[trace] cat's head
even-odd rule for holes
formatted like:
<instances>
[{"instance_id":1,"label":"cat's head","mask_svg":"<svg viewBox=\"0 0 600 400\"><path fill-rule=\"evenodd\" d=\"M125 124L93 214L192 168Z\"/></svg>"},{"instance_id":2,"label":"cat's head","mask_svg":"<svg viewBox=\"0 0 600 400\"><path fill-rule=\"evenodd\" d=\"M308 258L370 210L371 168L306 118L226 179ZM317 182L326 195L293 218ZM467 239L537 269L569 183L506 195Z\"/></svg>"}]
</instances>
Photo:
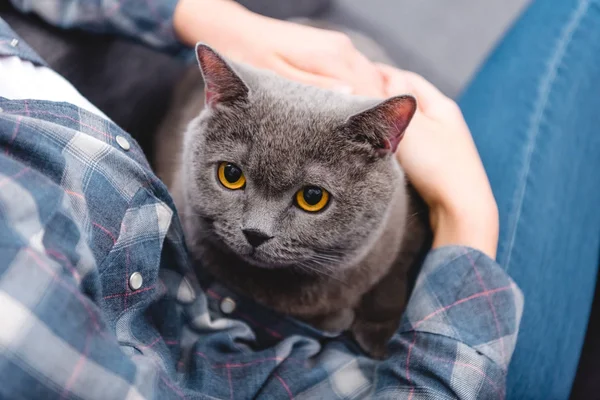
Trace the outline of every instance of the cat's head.
<instances>
[{"instance_id":1,"label":"cat's head","mask_svg":"<svg viewBox=\"0 0 600 400\"><path fill-rule=\"evenodd\" d=\"M330 274L334 268L344 268L366 253L381 233L391 207L406 209L406 200L404 176L393 154L416 109L415 99L409 96L399 96L383 101L342 94L289 81L269 72L227 62L207 46L198 45L197 54L205 82L206 104L202 112L190 125L186 134L183 161L185 200L190 214L199 217L206 240L235 254L252 265L267 268L296 267Z\"/></svg>"}]
</instances>

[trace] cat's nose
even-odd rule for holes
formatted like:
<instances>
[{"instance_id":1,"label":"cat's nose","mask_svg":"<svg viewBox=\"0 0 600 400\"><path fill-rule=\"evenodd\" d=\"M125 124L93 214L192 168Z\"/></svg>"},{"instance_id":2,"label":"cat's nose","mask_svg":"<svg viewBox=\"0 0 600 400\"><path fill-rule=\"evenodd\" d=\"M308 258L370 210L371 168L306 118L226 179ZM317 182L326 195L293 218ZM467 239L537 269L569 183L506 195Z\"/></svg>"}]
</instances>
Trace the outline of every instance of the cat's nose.
<instances>
[{"instance_id":1,"label":"cat's nose","mask_svg":"<svg viewBox=\"0 0 600 400\"><path fill-rule=\"evenodd\" d=\"M265 242L271 239L273 237L259 230L255 229L243 229L242 231L250 245L254 247L258 247Z\"/></svg>"}]
</instances>

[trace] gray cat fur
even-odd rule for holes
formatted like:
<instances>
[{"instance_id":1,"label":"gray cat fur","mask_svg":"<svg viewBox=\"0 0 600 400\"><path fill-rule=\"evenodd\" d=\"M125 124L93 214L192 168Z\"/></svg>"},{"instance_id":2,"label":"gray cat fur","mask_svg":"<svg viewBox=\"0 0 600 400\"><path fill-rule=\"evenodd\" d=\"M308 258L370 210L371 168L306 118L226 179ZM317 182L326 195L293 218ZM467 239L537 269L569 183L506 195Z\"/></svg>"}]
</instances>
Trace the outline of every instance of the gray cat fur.
<instances>
[{"instance_id":1,"label":"gray cat fur","mask_svg":"<svg viewBox=\"0 0 600 400\"><path fill-rule=\"evenodd\" d=\"M170 111L157 136L156 171L170 189L182 219L188 246L195 261L228 287L279 312L302 319L321 329L336 332L350 330L361 347L373 357L385 355L386 342L397 328L407 298L407 274L424 243L424 230L407 216L412 215L404 174L392 153L383 156L374 148L387 128L372 118L361 126L347 126L349 118L376 105L380 101L325 90L289 81L269 72L238 64L230 64L249 90L247 103L205 107L201 74L196 70L188 72L177 89ZM294 206L293 195L305 185L321 185L331 193L331 202L321 213L307 213ZM216 167L220 161L233 162L243 169L247 182L244 190L230 191L216 180ZM274 238L256 248L249 246L241 229L258 229ZM406 236L407 222L412 224Z\"/></svg>"}]
</instances>

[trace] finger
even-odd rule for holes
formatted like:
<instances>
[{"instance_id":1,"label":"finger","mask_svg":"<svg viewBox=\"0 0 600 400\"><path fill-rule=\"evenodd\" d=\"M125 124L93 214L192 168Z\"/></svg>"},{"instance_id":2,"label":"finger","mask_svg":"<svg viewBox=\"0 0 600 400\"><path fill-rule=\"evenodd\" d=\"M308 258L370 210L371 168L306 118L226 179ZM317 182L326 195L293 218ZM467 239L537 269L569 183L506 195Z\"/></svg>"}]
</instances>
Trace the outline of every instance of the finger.
<instances>
[{"instance_id":1,"label":"finger","mask_svg":"<svg viewBox=\"0 0 600 400\"><path fill-rule=\"evenodd\" d=\"M333 52L331 47L321 55L317 57L307 58L289 58L284 54L279 54L280 58L289 65L305 72L338 80L352 86L354 94L369 96L385 97L383 79L379 70L374 64L355 48L351 39L343 33L323 31L332 37L327 37L329 41L334 40L335 48ZM323 37L319 34L319 38Z\"/></svg>"},{"instance_id":2,"label":"finger","mask_svg":"<svg viewBox=\"0 0 600 400\"><path fill-rule=\"evenodd\" d=\"M395 95L408 93L414 95L417 99L418 105L421 110L429 114L433 112L442 111L451 100L432 84L420 75L414 72L402 70L382 64L377 64L384 75L387 83L388 95Z\"/></svg>"},{"instance_id":3,"label":"finger","mask_svg":"<svg viewBox=\"0 0 600 400\"><path fill-rule=\"evenodd\" d=\"M409 84L418 95L426 100L426 106L430 107L441 102L445 102L450 100L447 96L442 93L439 89L419 74L409 71L404 71L408 80Z\"/></svg>"},{"instance_id":4,"label":"finger","mask_svg":"<svg viewBox=\"0 0 600 400\"><path fill-rule=\"evenodd\" d=\"M403 94L410 94L416 96L416 93L414 93L408 81L405 71L383 64L376 64L382 76L384 83L386 95L389 97L398 95Z\"/></svg>"},{"instance_id":5,"label":"finger","mask_svg":"<svg viewBox=\"0 0 600 400\"><path fill-rule=\"evenodd\" d=\"M375 64L368 59L360 52L356 51L352 65L352 71L353 85L357 94L360 94L368 96L385 97L386 96L383 76Z\"/></svg>"},{"instance_id":6,"label":"finger","mask_svg":"<svg viewBox=\"0 0 600 400\"><path fill-rule=\"evenodd\" d=\"M309 72L339 80L348 84L353 87L355 94L378 97L385 97L383 79L378 68L353 47L347 54L336 59L332 59L328 61L322 60L307 67Z\"/></svg>"},{"instance_id":7,"label":"finger","mask_svg":"<svg viewBox=\"0 0 600 400\"><path fill-rule=\"evenodd\" d=\"M354 88L346 82L333 78L304 71L289 64L285 60L278 59L273 67L276 72L285 77L292 80L311 85L323 88L337 91L348 94L352 94L354 92Z\"/></svg>"},{"instance_id":8,"label":"finger","mask_svg":"<svg viewBox=\"0 0 600 400\"><path fill-rule=\"evenodd\" d=\"M308 75L331 79L340 83L340 85L351 87L352 93L356 92L355 81L355 74L350 67L350 64L345 62L341 57L335 58L327 58L323 57L316 59L307 60L299 63L291 59L287 59L284 55L280 55L281 61L285 64L287 68L291 68L295 70L295 72L290 72L296 76L298 71L303 75Z\"/></svg>"}]
</instances>

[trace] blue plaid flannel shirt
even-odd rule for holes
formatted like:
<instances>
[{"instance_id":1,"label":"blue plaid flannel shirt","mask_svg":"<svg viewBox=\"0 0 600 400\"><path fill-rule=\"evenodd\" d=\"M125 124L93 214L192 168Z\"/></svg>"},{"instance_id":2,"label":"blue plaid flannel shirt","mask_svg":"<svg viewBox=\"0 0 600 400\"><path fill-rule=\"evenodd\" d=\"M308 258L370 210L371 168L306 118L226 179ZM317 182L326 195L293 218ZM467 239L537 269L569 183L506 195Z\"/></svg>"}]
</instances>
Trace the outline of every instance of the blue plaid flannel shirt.
<instances>
[{"instance_id":1,"label":"blue plaid flannel shirt","mask_svg":"<svg viewBox=\"0 0 600 400\"><path fill-rule=\"evenodd\" d=\"M253 398L276 399L502 399L505 395L506 370L515 345L523 303L522 294L507 274L492 260L476 250L449 246L429 252L400 325L389 346L391 356L382 362L367 358L347 336L331 337L293 319L276 314L232 293L214 281L200 287L189 265L177 212L164 185L156 178L137 143L112 122L70 104L35 100L11 100L0 97L0 399L248 399ZM118 26L143 27L148 43L158 43L148 32L166 22L153 20L156 8L134 9L116 1L105 2L120 7L109 21L94 21L91 14L76 14L87 9L107 8L102 1L84 2L63 1L50 8L47 2L22 2L24 8L35 5L55 17L59 10L76 9L68 15L98 30L113 29L119 21L131 21ZM40 65L45 63L0 20L0 56L15 55ZM116 141L130 143L128 151Z\"/></svg>"}]
</instances>

